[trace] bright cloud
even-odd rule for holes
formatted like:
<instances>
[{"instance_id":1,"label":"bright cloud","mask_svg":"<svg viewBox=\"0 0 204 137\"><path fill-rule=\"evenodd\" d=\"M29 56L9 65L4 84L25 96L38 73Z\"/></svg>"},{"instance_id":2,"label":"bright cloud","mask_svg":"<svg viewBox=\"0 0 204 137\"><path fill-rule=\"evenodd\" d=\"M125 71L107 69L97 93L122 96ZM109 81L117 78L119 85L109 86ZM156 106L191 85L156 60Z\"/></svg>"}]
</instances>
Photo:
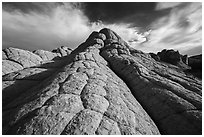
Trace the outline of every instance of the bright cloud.
<instances>
[{"instance_id":1,"label":"bright cloud","mask_svg":"<svg viewBox=\"0 0 204 137\"><path fill-rule=\"evenodd\" d=\"M65 4L67 5L58 6L53 9L52 14L48 16L48 15L35 12L30 12L29 14L17 11L12 12L8 12L3 10L3 18L2 16L3 24L3 39L4 43L11 43L7 46L22 46L29 49L30 47L33 51L33 48L52 49L61 46L60 44L68 46L74 49L75 44L80 44L87 36L89 32L88 20L83 14L80 10L74 9L71 5Z\"/></svg>"},{"instance_id":2,"label":"bright cloud","mask_svg":"<svg viewBox=\"0 0 204 137\"><path fill-rule=\"evenodd\" d=\"M173 8L168 16L163 17L152 23L152 30L150 34L147 39L149 40L141 46L135 46L135 48L139 48L144 51L149 52L156 52L160 51L165 48L168 49L174 49L179 50L182 54L190 53L189 50L196 49L202 45L202 7L201 3L189 3L187 4L185 3ZM192 53L194 53L193 50Z\"/></svg>"},{"instance_id":3,"label":"bright cloud","mask_svg":"<svg viewBox=\"0 0 204 137\"><path fill-rule=\"evenodd\" d=\"M181 4L181 2L159 2L158 4L157 2L156 10L166 9L167 8L171 8L177 6Z\"/></svg>"}]
</instances>

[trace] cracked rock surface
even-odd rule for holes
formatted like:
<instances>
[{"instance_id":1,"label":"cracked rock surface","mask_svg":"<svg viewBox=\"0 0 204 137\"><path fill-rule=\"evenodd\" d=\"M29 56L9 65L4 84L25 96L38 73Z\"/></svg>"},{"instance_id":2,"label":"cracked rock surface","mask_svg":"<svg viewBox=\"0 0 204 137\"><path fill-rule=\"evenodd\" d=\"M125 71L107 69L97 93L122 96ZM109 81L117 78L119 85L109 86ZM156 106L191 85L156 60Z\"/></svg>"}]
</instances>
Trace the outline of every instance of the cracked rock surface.
<instances>
[{"instance_id":1,"label":"cracked rock surface","mask_svg":"<svg viewBox=\"0 0 204 137\"><path fill-rule=\"evenodd\" d=\"M57 53L63 49L54 50L52 55L48 52L39 50L34 52L40 61L45 61L40 65L31 66L24 68L23 63L10 60L8 54L4 50L3 59L13 62L21 66L16 69L3 74L3 84L2 89L3 95L2 99L3 103L2 119L3 125L3 134L13 134L56 135L108 135L159 134L202 134L202 86L201 81L193 78L185 73L175 66L155 61L150 55L131 48L114 32L108 29L103 29L99 32L93 32L86 41L77 47L72 53L65 57L62 57L52 61L52 59L58 55ZM61 56L65 54L60 53ZM31 60L37 60L28 58Z\"/></svg>"},{"instance_id":2,"label":"cracked rock surface","mask_svg":"<svg viewBox=\"0 0 204 137\"><path fill-rule=\"evenodd\" d=\"M58 59L60 57L66 56L70 54L72 50L66 47L62 46L62 47L56 49L52 52L43 50L37 50L32 52L25 50L10 47L2 50L2 75L21 70L25 68L33 67L39 65L46 64L48 60L49 61Z\"/></svg>"}]
</instances>

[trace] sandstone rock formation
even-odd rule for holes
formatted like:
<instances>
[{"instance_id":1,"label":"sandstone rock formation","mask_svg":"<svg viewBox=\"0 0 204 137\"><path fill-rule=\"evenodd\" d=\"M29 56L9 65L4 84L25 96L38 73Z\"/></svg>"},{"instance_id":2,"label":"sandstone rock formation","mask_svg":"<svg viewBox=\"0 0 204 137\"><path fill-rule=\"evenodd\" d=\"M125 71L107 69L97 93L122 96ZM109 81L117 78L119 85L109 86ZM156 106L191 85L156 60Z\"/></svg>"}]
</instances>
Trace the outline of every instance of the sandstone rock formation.
<instances>
[{"instance_id":1,"label":"sandstone rock formation","mask_svg":"<svg viewBox=\"0 0 204 137\"><path fill-rule=\"evenodd\" d=\"M174 134L202 134L202 82L194 78L190 75L186 75L182 70L172 65L156 61L148 54L138 50L133 49L114 32L108 29L103 29L99 32L93 32L88 39L73 51L69 56L53 61L52 65L48 64L44 64L39 66L23 69L19 71L16 70L8 74L3 76L3 111L2 115L3 125L3 134L66 134L78 135L95 134L99 135L104 134ZM35 51L45 59L50 58L43 55L41 51ZM26 87L22 82L27 81Z\"/></svg>"},{"instance_id":2,"label":"sandstone rock formation","mask_svg":"<svg viewBox=\"0 0 204 137\"><path fill-rule=\"evenodd\" d=\"M70 54L72 51L73 50L69 48L64 46L60 46L62 47L52 50L52 52L57 53L58 53L62 56L66 56Z\"/></svg>"},{"instance_id":3,"label":"sandstone rock formation","mask_svg":"<svg viewBox=\"0 0 204 137\"><path fill-rule=\"evenodd\" d=\"M2 50L2 60L3 58L2 64L3 68L2 69L2 73L3 75L20 70L24 69L25 68L33 67L37 65L41 65L50 61L51 60L56 59L60 57L66 56L70 54L72 50L66 47L62 46L62 47L55 49L57 50L53 52L42 50L37 50L32 52L25 50L14 48L10 47Z\"/></svg>"},{"instance_id":4,"label":"sandstone rock formation","mask_svg":"<svg viewBox=\"0 0 204 137\"><path fill-rule=\"evenodd\" d=\"M190 67L188 67L188 59L187 55L182 55L178 52L180 51L174 51L173 49L167 50L166 49L162 50L163 51L157 53L157 56L152 54L153 53L149 54L157 61L161 61L169 63L180 67L184 69L190 69Z\"/></svg>"}]
</instances>

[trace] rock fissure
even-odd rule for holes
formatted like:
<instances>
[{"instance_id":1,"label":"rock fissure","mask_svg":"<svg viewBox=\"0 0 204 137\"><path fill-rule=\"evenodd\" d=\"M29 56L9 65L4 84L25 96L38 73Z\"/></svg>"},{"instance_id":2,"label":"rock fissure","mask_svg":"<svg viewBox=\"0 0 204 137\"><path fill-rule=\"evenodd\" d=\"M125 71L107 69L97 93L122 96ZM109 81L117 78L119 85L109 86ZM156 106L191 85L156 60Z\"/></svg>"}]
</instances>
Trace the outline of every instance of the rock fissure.
<instances>
[{"instance_id":1,"label":"rock fissure","mask_svg":"<svg viewBox=\"0 0 204 137\"><path fill-rule=\"evenodd\" d=\"M81 111L75 114L69 122L64 128L60 134L61 135L65 135L66 133L67 128L71 123L82 111L81 109Z\"/></svg>"},{"instance_id":2,"label":"rock fissure","mask_svg":"<svg viewBox=\"0 0 204 137\"><path fill-rule=\"evenodd\" d=\"M13 62L14 62L18 64L24 68L23 64L22 64L19 62L10 58L6 59Z\"/></svg>"}]
</instances>

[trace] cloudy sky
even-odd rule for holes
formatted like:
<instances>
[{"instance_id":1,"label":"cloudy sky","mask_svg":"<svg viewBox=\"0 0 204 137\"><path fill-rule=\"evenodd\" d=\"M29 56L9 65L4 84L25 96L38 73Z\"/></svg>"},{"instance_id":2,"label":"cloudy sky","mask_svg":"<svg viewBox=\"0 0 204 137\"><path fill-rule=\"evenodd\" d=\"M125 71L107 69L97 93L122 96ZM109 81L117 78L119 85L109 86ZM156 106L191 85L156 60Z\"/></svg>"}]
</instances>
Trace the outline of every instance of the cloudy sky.
<instances>
[{"instance_id":1,"label":"cloudy sky","mask_svg":"<svg viewBox=\"0 0 204 137\"><path fill-rule=\"evenodd\" d=\"M110 3L90 3L50 3L5 3L2 4L2 40L3 48L10 47L16 47L31 50L42 49L51 50L60 46L67 46L73 49L75 48L87 38L92 31L98 31L105 27L112 29L117 33L134 48L147 52L158 52L165 48L178 50L183 54L193 55L202 53L202 3L183 3L179 2L163 3L143 3L139 2L131 3L118 2Z\"/></svg>"}]
</instances>

